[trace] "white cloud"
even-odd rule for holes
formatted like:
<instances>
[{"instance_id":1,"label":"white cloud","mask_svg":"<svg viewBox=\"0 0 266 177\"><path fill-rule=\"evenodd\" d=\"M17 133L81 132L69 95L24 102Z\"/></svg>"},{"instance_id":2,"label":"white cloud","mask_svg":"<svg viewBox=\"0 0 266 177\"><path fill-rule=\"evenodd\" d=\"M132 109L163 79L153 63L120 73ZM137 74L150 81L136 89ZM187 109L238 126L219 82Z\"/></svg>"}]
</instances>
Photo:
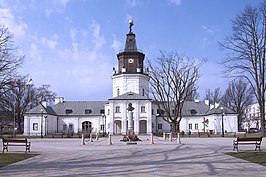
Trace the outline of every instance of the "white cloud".
<instances>
[{"instance_id":1,"label":"white cloud","mask_svg":"<svg viewBox=\"0 0 266 177\"><path fill-rule=\"evenodd\" d=\"M44 14L45 12L46 17L50 17L52 13L57 13L59 14L63 12L66 6L69 1L70 0L57 0L53 1L47 1L46 5L41 9L44 9Z\"/></svg>"},{"instance_id":2,"label":"white cloud","mask_svg":"<svg viewBox=\"0 0 266 177\"><path fill-rule=\"evenodd\" d=\"M13 15L12 10L7 8L0 8L0 19L1 23L5 25L5 27L8 27L9 31L16 37L14 38L24 37L26 34L26 30L28 26L27 24L22 21L19 17L15 17L15 15Z\"/></svg>"},{"instance_id":3,"label":"white cloud","mask_svg":"<svg viewBox=\"0 0 266 177\"><path fill-rule=\"evenodd\" d=\"M201 26L201 27L204 31L205 32L210 34L214 33L214 32L213 28L208 27L204 25Z\"/></svg>"},{"instance_id":4,"label":"white cloud","mask_svg":"<svg viewBox=\"0 0 266 177\"><path fill-rule=\"evenodd\" d=\"M138 6L137 5L138 3L137 2L139 1L135 0L126 0L127 5L131 6L132 7Z\"/></svg>"},{"instance_id":5,"label":"white cloud","mask_svg":"<svg viewBox=\"0 0 266 177\"><path fill-rule=\"evenodd\" d=\"M181 5L181 0L168 0L169 2L177 6Z\"/></svg>"},{"instance_id":6,"label":"white cloud","mask_svg":"<svg viewBox=\"0 0 266 177\"><path fill-rule=\"evenodd\" d=\"M95 21L94 20L92 24L93 34L93 42L96 50L99 50L105 43L106 45L106 43L105 39L103 35L101 35L101 28L99 24Z\"/></svg>"},{"instance_id":7,"label":"white cloud","mask_svg":"<svg viewBox=\"0 0 266 177\"><path fill-rule=\"evenodd\" d=\"M54 35L53 39L48 39L44 37L41 38L41 40L42 44L49 48L50 49L55 49L58 43L57 40L57 37L58 39L57 35Z\"/></svg>"},{"instance_id":8,"label":"white cloud","mask_svg":"<svg viewBox=\"0 0 266 177\"><path fill-rule=\"evenodd\" d=\"M114 37L111 47L113 48L116 53L118 53L122 46L122 42L116 39L116 35L113 35Z\"/></svg>"}]
</instances>

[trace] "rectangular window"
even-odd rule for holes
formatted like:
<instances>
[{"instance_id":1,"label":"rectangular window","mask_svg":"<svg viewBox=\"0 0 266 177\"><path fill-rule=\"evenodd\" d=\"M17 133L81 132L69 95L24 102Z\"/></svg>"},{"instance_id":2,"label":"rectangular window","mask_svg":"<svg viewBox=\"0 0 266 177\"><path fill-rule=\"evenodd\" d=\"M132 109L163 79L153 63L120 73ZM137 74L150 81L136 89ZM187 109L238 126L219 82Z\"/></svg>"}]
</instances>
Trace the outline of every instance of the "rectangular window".
<instances>
[{"instance_id":1,"label":"rectangular window","mask_svg":"<svg viewBox=\"0 0 266 177\"><path fill-rule=\"evenodd\" d=\"M101 125L101 131L105 130L104 129L104 125Z\"/></svg>"},{"instance_id":2,"label":"rectangular window","mask_svg":"<svg viewBox=\"0 0 266 177\"><path fill-rule=\"evenodd\" d=\"M152 109L152 115L154 115L154 109Z\"/></svg>"},{"instance_id":3,"label":"rectangular window","mask_svg":"<svg viewBox=\"0 0 266 177\"><path fill-rule=\"evenodd\" d=\"M196 123L195 126L195 130L198 130L198 123Z\"/></svg>"},{"instance_id":4,"label":"rectangular window","mask_svg":"<svg viewBox=\"0 0 266 177\"><path fill-rule=\"evenodd\" d=\"M189 129L192 129L192 124L190 123L191 124L187 124L189 125Z\"/></svg>"},{"instance_id":5,"label":"rectangular window","mask_svg":"<svg viewBox=\"0 0 266 177\"><path fill-rule=\"evenodd\" d=\"M143 113L147 112L145 110L145 106L141 106L141 112Z\"/></svg>"},{"instance_id":6,"label":"rectangular window","mask_svg":"<svg viewBox=\"0 0 266 177\"><path fill-rule=\"evenodd\" d=\"M161 130L162 128L162 124L158 124L158 129Z\"/></svg>"},{"instance_id":7,"label":"rectangular window","mask_svg":"<svg viewBox=\"0 0 266 177\"><path fill-rule=\"evenodd\" d=\"M108 115L110 115L110 109L108 109Z\"/></svg>"},{"instance_id":8,"label":"rectangular window","mask_svg":"<svg viewBox=\"0 0 266 177\"><path fill-rule=\"evenodd\" d=\"M100 114L104 114L105 112L104 108L103 110L102 108L100 111Z\"/></svg>"},{"instance_id":9,"label":"rectangular window","mask_svg":"<svg viewBox=\"0 0 266 177\"><path fill-rule=\"evenodd\" d=\"M66 131L67 129L67 124L63 124L63 130Z\"/></svg>"},{"instance_id":10,"label":"rectangular window","mask_svg":"<svg viewBox=\"0 0 266 177\"><path fill-rule=\"evenodd\" d=\"M115 113L120 113L120 106L116 106L115 109Z\"/></svg>"},{"instance_id":11,"label":"rectangular window","mask_svg":"<svg viewBox=\"0 0 266 177\"><path fill-rule=\"evenodd\" d=\"M38 123L33 123L33 131L38 131Z\"/></svg>"}]
</instances>

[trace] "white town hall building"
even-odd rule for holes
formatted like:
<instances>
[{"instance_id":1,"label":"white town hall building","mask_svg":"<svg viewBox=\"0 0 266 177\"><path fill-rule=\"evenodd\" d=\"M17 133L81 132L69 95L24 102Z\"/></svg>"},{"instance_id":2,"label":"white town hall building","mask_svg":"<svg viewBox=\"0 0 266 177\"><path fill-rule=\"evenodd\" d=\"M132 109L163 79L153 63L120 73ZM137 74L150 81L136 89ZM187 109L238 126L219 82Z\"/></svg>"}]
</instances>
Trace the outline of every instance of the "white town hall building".
<instances>
[{"instance_id":1,"label":"white town hall building","mask_svg":"<svg viewBox=\"0 0 266 177\"><path fill-rule=\"evenodd\" d=\"M145 134L165 132L170 132L172 127L157 114L157 105L147 96L149 92L149 76L148 71L144 66L145 54L138 50L136 43L136 37L131 28L134 23L131 23L129 32L126 36L126 41L124 50L117 54L118 63L118 67L113 69L112 82L113 80L113 93L112 97L106 101L65 101L62 97L56 98L54 106L49 106L44 102L24 114L24 135L29 136L44 136L55 133L76 133L91 132L117 134L127 134L128 114L127 108L129 103L135 108L133 112L133 126L135 134ZM186 101L182 113L183 117L180 126L180 130L186 132L201 132L206 131L212 133L220 133L222 129L222 120L223 120L225 132L237 132L237 114L225 108L222 109L218 104L209 106L208 102L196 101Z\"/></svg>"}]
</instances>

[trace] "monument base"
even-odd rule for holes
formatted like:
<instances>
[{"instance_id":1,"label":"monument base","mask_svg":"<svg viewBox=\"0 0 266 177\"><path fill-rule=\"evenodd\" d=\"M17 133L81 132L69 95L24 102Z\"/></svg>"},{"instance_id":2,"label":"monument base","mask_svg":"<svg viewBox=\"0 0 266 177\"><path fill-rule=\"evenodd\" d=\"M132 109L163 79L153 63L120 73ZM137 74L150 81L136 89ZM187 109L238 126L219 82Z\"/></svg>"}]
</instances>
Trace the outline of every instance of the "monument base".
<instances>
[{"instance_id":1,"label":"monument base","mask_svg":"<svg viewBox=\"0 0 266 177\"><path fill-rule=\"evenodd\" d=\"M126 145L136 145L138 143L134 141L130 141L126 143L128 144Z\"/></svg>"},{"instance_id":2,"label":"monument base","mask_svg":"<svg viewBox=\"0 0 266 177\"><path fill-rule=\"evenodd\" d=\"M129 130L127 134L127 135L124 136L122 140L119 141L122 141L130 143L134 143L135 142L136 145L137 143L135 141L142 141L136 136L138 135L135 135L133 130Z\"/></svg>"}]
</instances>

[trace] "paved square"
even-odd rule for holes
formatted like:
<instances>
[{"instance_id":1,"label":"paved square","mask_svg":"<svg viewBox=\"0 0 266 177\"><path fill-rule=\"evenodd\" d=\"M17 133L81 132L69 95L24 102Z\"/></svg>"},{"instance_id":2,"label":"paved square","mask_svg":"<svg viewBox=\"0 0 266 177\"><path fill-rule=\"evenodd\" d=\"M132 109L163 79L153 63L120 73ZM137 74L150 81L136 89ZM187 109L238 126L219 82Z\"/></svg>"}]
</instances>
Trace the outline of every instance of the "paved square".
<instances>
[{"instance_id":1,"label":"paved square","mask_svg":"<svg viewBox=\"0 0 266 177\"><path fill-rule=\"evenodd\" d=\"M86 145L81 145L81 139L29 139L32 143L32 152L40 152L41 155L8 166L0 169L1 176L43 176L47 177L64 176L128 176L162 177L171 176L215 176L219 177L236 176L254 176L259 177L265 176L266 172L266 167L248 162L225 155L222 152L232 152L232 142L234 138L183 138L181 144L174 142L164 141L160 138L154 138L155 144L150 144L149 136L139 136L143 140L136 145L128 145L120 140L123 136L114 136L112 139L113 145L108 145L108 139L102 139L92 142L86 142ZM254 146L240 146L240 150L254 150ZM9 147L11 153L18 150L23 151L23 147ZM266 147L266 142L262 140L262 152Z\"/></svg>"}]
</instances>

